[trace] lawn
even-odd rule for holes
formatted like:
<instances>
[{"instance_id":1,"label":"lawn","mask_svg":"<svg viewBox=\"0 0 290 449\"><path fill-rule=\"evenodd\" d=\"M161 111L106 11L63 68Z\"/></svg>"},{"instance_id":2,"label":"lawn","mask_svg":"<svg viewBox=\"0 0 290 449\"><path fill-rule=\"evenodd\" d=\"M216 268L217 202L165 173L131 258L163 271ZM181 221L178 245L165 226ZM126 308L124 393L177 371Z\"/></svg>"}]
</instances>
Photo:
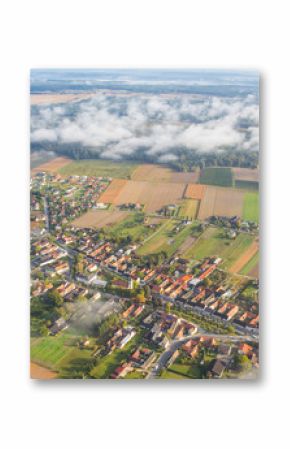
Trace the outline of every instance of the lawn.
<instances>
[{"instance_id":1,"label":"lawn","mask_svg":"<svg viewBox=\"0 0 290 449\"><path fill-rule=\"evenodd\" d=\"M185 364L175 363L168 368L169 371L171 371L176 374L182 375L188 377L197 379L201 378L201 376L200 369L195 365Z\"/></svg>"},{"instance_id":2,"label":"lawn","mask_svg":"<svg viewBox=\"0 0 290 449\"><path fill-rule=\"evenodd\" d=\"M211 256L220 256L223 260L222 268L228 269L241 255L254 239L253 235L240 233L233 241L227 238L223 229L212 227L208 227L192 246L182 255L186 258L202 259Z\"/></svg>"},{"instance_id":3,"label":"lawn","mask_svg":"<svg viewBox=\"0 0 290 449\"><path fill-rule=\"evenodd\" d=\"M68 176L72 175L104 177L121 178L130 179L131 174L138 164L123 162L116 162L104 160L92 160L84 160L74 161L58 170L61 175Z\"/></svg>"},{"instance_id":4,"label":"lawn","mask_svg":"<svg viewBox=\"0 0 290 449\"><path fill-rule=\"evenodd\" d=\"M259 220L259 197L258 192L247 192L245 195L244 199L243 210L243 219L249 221L258 222Z\"/></svg>"},{"instance_id":5,"label":"lawn","mask_svg":"<svg viewBox=\"0 0 290 449\"><path fill-rule=\"evenodd\" d=\"M183 217L186 218L186 217L195 219L197 215L199 207L200 201L198 200L191 199L187 199L183 201L180 207L178 214L179 217Z\"/></svg>"},{"instance_id":6,"label":"lawn","mask_svg":"<svg viewBox=\"0 0 290 449\"><path fill-rule=\"evenodd\" d=\"M201 184L214 185L219 186L232 187L233 185L233 178L231 168L225 167L207 167L202 170L201 169L199 183Z\"/></svg>"},{"instance_id":7,"label":"lawn","mask_svg":"<svg viewBox=\"0 0 290 449\"><path fill-rule=\"evenodd\" d=\"M148 238L144 245L140 247L137 251L137 255L144 255L156 253L164 251L166 252L168 257L171 257L178 249L186 239L189 236L193 233L194 229L193 225L188 225L182 228L179 233L174 233L173 230L177 225L180 225L180 222L176 220L167 220L152 236Z\"/></svg>"},{"instance_id":8,"label":"lawn","mask_svg":"<svg viewBox=\"0 0 290 449\"><path fill-rule=\"evenodd\" d=\"M38 363L51 369L57 370L59 373L59 377L75 377L71 375L77 371L80 373L86 371L86 363L92 361L91 352L93 351L89 350L80 349L74 345L75 336L67 332L55 336L51 336L31 339L31 361Z\"/></svg>"}]
</instances>

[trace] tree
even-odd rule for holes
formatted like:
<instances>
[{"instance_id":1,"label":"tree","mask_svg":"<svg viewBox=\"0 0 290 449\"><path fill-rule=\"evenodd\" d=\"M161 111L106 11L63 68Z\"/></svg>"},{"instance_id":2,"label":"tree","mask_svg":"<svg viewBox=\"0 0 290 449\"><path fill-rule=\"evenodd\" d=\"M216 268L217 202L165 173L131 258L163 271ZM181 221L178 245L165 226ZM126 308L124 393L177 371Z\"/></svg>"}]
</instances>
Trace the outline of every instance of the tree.
<instances>
[{"instance_id":1,"label":"tree","mask_svg":"<svg viewBox=\"0 0 290 449\"><path fill-rule=\"evenodd\" d=\"M171 305L168 301L165 306L166 313L168 313L169 314L171 310Z\"/></svg>"}]
</instances>

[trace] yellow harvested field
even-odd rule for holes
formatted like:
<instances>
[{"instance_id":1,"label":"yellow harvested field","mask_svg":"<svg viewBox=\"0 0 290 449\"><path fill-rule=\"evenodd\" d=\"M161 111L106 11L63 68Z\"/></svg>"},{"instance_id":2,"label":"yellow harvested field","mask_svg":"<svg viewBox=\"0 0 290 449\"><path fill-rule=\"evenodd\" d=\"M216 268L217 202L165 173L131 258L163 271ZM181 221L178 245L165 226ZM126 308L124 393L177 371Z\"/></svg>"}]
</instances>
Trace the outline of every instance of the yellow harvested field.
<instances>
[{"instance_id":1,"label":"yellow harvested field","mask_svg":"<svg viewBox=\"0 0 290 449\"><path fill-rule=\"evenodd\" d=\"M236 262L229 268L229 272L234 273L239 273L243 268L252 258L257 252L259 249L259 245L257 240L251 244Z\"/></svg>"},{"instance_id":2,"label":"yellow harvested field","mask_svg":"<svg viewBox=\"0 0 290 449\"><path fill-rule=\"evenodd\" d=\"M31 94L30 97L30 101L31 105L51 104L68 103L66 102L77 101L91 98L92 97L96 95L93 93L83 93L81 94Z\"/></svg>"},{"instance_id":3,"label":"yellow harvested field","mask_svg":"<svg viewBox=\"0 0 290 449\"><path fill-rule=\"evenodd\" d=\"M198 182L199 178L199 170L194 171L196 172L172 172L170 179L170 182L183 183L191 183L193 184Z\"/></svg>"},{"instance_id":4,"label":"yellow harvested field","mask_svg":"<svg viewBox=\"0 0 290 449\"><path fill-rule=\"evenodd\" d=\"M126 185L128 181L124 179L113 179L113 180L108 187L105 192L101 195L100 200L100 202L107 203L112 203L116 204L114 202L125 185Z\"/></svg>"},{"instance_id":5,"label":"yellow harvested field","mask_svg":"<svg viewBox=\"0 0 290 449\"><path fill-rule=\"evenodd\" d=\"M243 211L244 191L236 189L227 188L219 187L213 187L207 186L199 209L198 218L202 220L207 218L212 215L223 216L229 216L227 217L237 216L242 217Z\"/></svg>"},{"instance_id":6,"label":"yellow harvested field","mask_svg":"<svg viewBox=\"0 0 290 449\"><path fill-rule=\"evenodd\" d=\"M144 205L145 212L154 212L169 204L176 203L183 198L183 195L185 190L186 184L178 183L156 183L141 181L129 181L123 180L123 186L118 184L116 189L115 179L100 198L100 202L106 203L110 202L116 205L120 205L126 203L138 203Z\"/></svg>"},{"instance_id":7,"label":"yellow harvested field","mask_svg":"<svg viewBox=\"0 0 290 449\"><path fill-rule=\"evenodd\" d=\"M157 165L151 164L145 164L137 167L134 171L131 176L132 181L141 181L158 182L169 181L172 173L171 169Z\"/></svg>"},{"instance_id":8,"label":"yellow harvested field","mask_svg":"<svg viewBox=\"0 0 290 449\"><path fill-rule=\"evenodd\" d=\"M238 167L240 168L232 168L232 172L236 180L245 181L255 182L259 182L259 170L258 168L254 169L246 168L242 168Z\"/></svg>"},{"instance_id":9,"label":"yellow harvested field","mask_svg":"<svg viewBox=\"0 0 290 449\"><path fill-rule=\"evenodd\" d=\"M33 174L40 172L48 172L57 173L59 169L72 162L72 160L66 157L58 157L52 160L32 169L31 172Z\"/></svg>"},{"instance_id":10,"label":"yellow harvested field","mask_svg":"<svg viewBox=\"0 0 290 449\"><path fill-rule=\"evenodd\" d=\"M184 199L181 204L180 207L178 215L180 217L186 217L195 219L197 215L200 203L200 201L198 200L188 199Z\"/></svg>"},{"instance_id":11,"label":"yellow harvested field","mask_svg":"<svg viewBox=\"0 0 290 449\"><path fill-rule=\"evenodd\" d=\"M184 183L194 183L198 181L199 177L199 169L194 172L177 172L169 168L154 164L144 164L137 167L131 176L131 179L135 181L161 182Z\"/></svg>"},{"instance_id":12,"label":"yellow harvested field","mask_svg":"<svg viewBox=\"0 0 290 449\"><path fill-rule=\"evenodd\" d=\"M129 213L125 211L118 211L96 210L90 210L83 215L74 220L72 224L78 227L86 227L101 228L112 225L121 221L127 217Z\"/></svg>"},{"instance_id":13,"label":"yellow harvested field","mask_svg":"<svg viewBox=\"0 0 290 449\"><path fill-rule=\"evenodd\" d=\"M198 200L202 200L203 199L207 188L205 185L195 184L188 184L187 189L186 187L185 198L186 198Z\"/></svg>"}]
</instances>

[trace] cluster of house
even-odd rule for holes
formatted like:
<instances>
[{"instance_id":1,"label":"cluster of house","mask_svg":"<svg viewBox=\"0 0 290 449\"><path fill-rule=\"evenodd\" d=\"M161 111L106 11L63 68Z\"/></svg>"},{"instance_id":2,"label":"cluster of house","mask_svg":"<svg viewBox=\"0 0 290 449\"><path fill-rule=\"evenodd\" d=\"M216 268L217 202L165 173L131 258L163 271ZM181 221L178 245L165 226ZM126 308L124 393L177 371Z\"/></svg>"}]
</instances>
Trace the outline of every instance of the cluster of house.
<instances>
[{"instance_id":1,"label":"cluster of house","mask_svg":"<svg viewBox=\"0 0 290 449\"><path fill-rule=\"evenodd\" d=\"M38 280L32 281L31 290L31 296L34 297L40 296L44 294L53 288L53 285L50 281L46 282L36 279Z\"/></svg>"},{"instance_id":2,"label":"cluster of house","mask_svg":"<svg viewBox=\"0 0 290 449\"><path fill-rule=\"evenodd\" d=\"M134 328L130 326L120 328L116 330L111 338L109 338L105 344L105 349L106 353L110 353L114 351L116 349L122 349L136 334L136 332Z\"/></svg>"},{"instance_id":3,"label":"cluster of house","mask_svg":"<svg viewBox=\"0 0 290 449\"><path fill-rule=\"evenodd\" d=\"M184 355L191 360L197 360L199 365L205 365L204 355L207 353L211 355L210 359L211 359L206 368L206 378L221 378L226 368L235 368L234 356L238 354L242 355L246 355L253 366L258 367L258 353L256 347L245 342L240 343L232 342L223 342L213 337L207 336L201 336L199 337L195 337L187 341L177 350L173 353L167 364L169 367L180 355Z\"/></svg>"},{"instance_id":4,"label":"cluster of house","mask_svg":"<svg viewBox=\"0 0 290 449\"><path fill-rule=\"evenodd\" d=\"M142 312L143 311L145 306L144 305L140 305L132 304L122 313L122 317L125 319L133 319L138 317Z\"/></svg>"},{"instance_id":5,"label":"cluster of house","mask_svg":"<svg viewBox=\"0 0 290 449\"><path fill-rule=\"evenodd\" d=\"M37 266L41 268L50 265L54 264L54 268L51 270L56 272L58 275L70 270L67 264L68 263L60 262L60 260L67 256L67 252L48 239L44 238L37 241L32 244L32 253L36 256L34 260L32 260L32 267L34 268Z\"/></svg>"},{"instance_id":6,"label":"cluster of house","mask_svg":"<svg viewBox=\"0 0 290 449\"><path fill-rule=\"evenodd\" d=\"M115 379L123 378L130 372L134 370L138 370L144 372L149 369L152 364L156 359L156 355L154 351L150 349L143 346L139 346L139 347L131 353L127 361L118 366L111 375L110 378Z\"/></svg>"},{"instance_id":7,"label":"cluster of house","mask_svg":"<svg viewBox=\"0 0 290 449\"><path fill-rule=\"evenodd\" d=\"M88 293L88 289L69 281L65 281L60 284L56 289L57 293L66 301L68 302L72 302L78 298L80 296L86 296Z\"/></svg>"},{"instance_id":8,"label":"cluster of house","mask_svg":"<svg viewBox=\"0 0 290 449\"><path fill-rule=\"evenodd\" d=\"M40 203L34 198L36 193L42 195L46 202L47 206L46 212L49 219L49 226L54 229L61 229L61 225L69 222L90 208L95 207L102 192L107 188L109 180L105 178L82 176L71 176L68 178L62 178L59 174L54 175L40 172L33 177L31 183L32 199L31 208L40 207Z\"/></svg>"},{"instance_id":9,"label":"cluster of house","mask_svg":"<svg viewBox=\"0 0 290 449\"><path fill-rule=\"evenodd\" d=\"M170 342L170 338L175 339L181 339L185 337L191 336L195 334L197 330L196 326L172 314L169 314L162 311L153 312L143 319L141 326L146 329L145 337L144 337L147 342L155 344L165 349L167 348Z\"/></svg>"}]
</instances>

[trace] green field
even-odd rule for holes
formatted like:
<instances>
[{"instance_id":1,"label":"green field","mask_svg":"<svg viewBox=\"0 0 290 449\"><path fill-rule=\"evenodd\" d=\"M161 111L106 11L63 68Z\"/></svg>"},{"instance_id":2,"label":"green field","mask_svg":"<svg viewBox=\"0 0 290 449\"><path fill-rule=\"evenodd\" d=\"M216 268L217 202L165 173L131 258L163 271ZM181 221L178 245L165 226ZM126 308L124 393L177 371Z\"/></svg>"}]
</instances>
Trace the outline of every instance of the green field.
<instances>
[{"instance_id":1,"label":"green field","mask_svg":"<svg viewBox=\"0 0 290 449\"><path fill-rule=\"evenodd\" d=\"M78 161L74 161L58 170L61 175L68 176L72 175L89 176L119 178L128 178L129 180L131 174L138 164L123 162L116 162L105 160L82 160Z\"/></svg>"},{"instance_id":2,"label":"green field","mask_svg":"<svg viewBox=\"0 0 290 449\"><path fill-rule=\"evenodd\" d=\"M222 229L209 226L193 245L182 256L186 258L202 259L211 256L220 256L223 260L223 268L228 269L240 256L251 243L254 239L253 235L240 233L234 240L228 239L225 235L225 231Z\"/></svg>"},{"instance_id":3,"label":"green field","mask_svg":"<svg viewBox=\"0 0 290 449\"><path fill-rule=\"evenodd\" d=\"M63 333L56 336L51 336L31 339L31 361L39 364L51 369L56 370L60 373L60 377L65 376L69 376L75 370L83 370L85 367L85 362L91 360L91 350L78 349L74 344L75 337L68 333Z\"/></svg>"},{"instance_id":4,"label":"green field","mask_svg":"<svg viewBox=\"0 0 290 449\"><path fill-rule=\"evenodd\" d=\"M142 237L143 239L150 235L153 231L149 228L144 225L144 218L143 214L131 213L127 218L120 222L115 225L108 228L108 236L113 236L111 237L117 236L123 238L130 236L134 242Z\"/></svg>"},{"instance_id":5,"label":"green field","mask_svg":"<svg viewBox=\"0 0 290 449\"><path fill-rule=\"evenodd\" d=\"M249 192L245 193L243 209L243 219L248 221L252 221L257 223L259 220L259 194L256 192Z\"/></svg>"},{"instance_id":6,"label":"green field","mask_svg":"<svg viewBox=\"0 0 290 449\"><path fill-rule=\"evenodd\" d=\"M195 219L197 215L199 207L200 201L198 200L189 199L185 199L182 203L179 210L178 215L179 217L183 217L186 218L186 217Z\"/></svg>"},{"instance_id":7,"label":"green field","mask_svg":"<svg viewBox=\"0 0 290 449\"><path fill-rule=\"evenodd\" d=\"M137 249L137 255L145 255L149 254L158 253L164 251L166 252L168 257L171 257L178 249L186 239L188 237L194 233L195 225L188 225L182 228L180 232L176 233L173 232L174 228L180 224L179 220L168 219L152 236L148 238L144 245Z\"/></svg>"},{"instance_id":8,"label":"green field","mask_svg":"<svg viewBox=\"0 0 290 449\"><path fill-rule=\"evenodd\" d=\"M203 169L202 169L200 173L200 177L199 182L201 184L214 185L219 186L232 187L233 185L233 178L231 168L225 167L207 167Z\"/></svg>"},{"instance_id":9,"label":"green field","mask_svg":"<svg viewBox=\"0 0 290 449\"><path fill-rule=\"evenodd\" d=\"M259 183L255 181L249 181L235 180L235 186L236 188L249 190L258 191L259 189Z\"/></svg>"},{"instance_id":10,"label":"green field","mask_svg":"<svg viewBox=\"0 0 290 449\"><path fill-rule=\"evenodd\" d=\"M257 252L249 261L242 269L240 272L240 274L248 276L251 271L255 268L259 261L259 252Z\"/></svg>"}]
</instances>

